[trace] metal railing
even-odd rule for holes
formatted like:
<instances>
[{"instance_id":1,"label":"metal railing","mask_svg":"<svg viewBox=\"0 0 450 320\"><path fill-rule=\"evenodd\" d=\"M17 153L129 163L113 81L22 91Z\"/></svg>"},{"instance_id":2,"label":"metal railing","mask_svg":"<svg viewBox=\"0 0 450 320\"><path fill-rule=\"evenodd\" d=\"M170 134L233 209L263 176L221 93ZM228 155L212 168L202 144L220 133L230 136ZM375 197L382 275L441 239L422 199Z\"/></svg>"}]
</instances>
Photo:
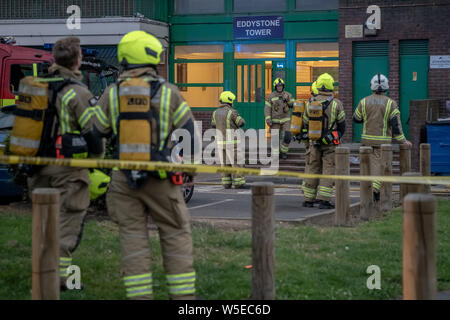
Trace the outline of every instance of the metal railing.
<instances>
[{"instance_id":1,"label":"metal railing","mask_svg":"<svg viewBox=\"0 0 450 320\"><path fill-rule=\"evenodd\" d=\"M111 16L131 17L140 14L147 18L152 19L156 18L154 1L150 0L0 0L0 20L19 19L46 19L67 18L72 14L67 12L67 8L72 5L78 5L81 10L81 18L97 18Z\"/></svg>"}]
</instances>

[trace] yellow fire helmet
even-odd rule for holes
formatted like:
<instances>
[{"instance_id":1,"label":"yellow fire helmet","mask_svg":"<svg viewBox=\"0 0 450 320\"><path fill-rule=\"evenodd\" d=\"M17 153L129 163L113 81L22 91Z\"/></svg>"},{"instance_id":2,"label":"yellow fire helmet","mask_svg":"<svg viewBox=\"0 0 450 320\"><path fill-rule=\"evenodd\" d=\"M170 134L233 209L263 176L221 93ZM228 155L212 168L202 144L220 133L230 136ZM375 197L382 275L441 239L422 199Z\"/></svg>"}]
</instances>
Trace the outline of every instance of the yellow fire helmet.
<instances>
[{"instance_id":1,"label":"yellow fire helmet","mask_svg":"<svg viewBox=\"0 0 450 320\"><path fill-rule=\"evenodd\" d=\"M312 95L316 96L318 95L318 91L316 83L316 82L315 80L312 84L311 89Z\"/></svg>"},{"instance_id":2,"label":"yellow fire helmet","mask_svg":"<svg viewBox=\"0 0 450 320\"><path fill-rule=\"evenodd\" d=\"M233 104L236 97L231 91L225 91L221 93L219 100L222 103L228 103L232 105Z\"/></svg>"},{"instance_id":3,"label":"yellow fire helmet","mask_svg":"<svg viewBox=\"0 0 450 320\"><path fill-rule=\"evenodd\" d=\"M284 88L285 84L284 80L280 78L276 78L273 83L273 87L276 88L276 86L281 84L281 86L282 84Z\"/></svg>"},{"instance_id":4,"label":"yellow fire helmet","mask_svg":"<svg viewBox=\"0 0 450 320\"><path fill-rule=\"evenodd\" d=\"M89 177L91 181L91 183L89 187L90 195L90 199L92 200L96 199L107 191L111 178L108 175L101 171L96 169L94 169L89 171Z\"/></svg>"},{"instance_id":5,"label":"yellow fire helmet","mask_svg":"<svg viewBox=\"0 0 450 320\"><path fill-rule=\"evenodd\" d=\"M149 34L144 31L131 31L122 38L118 45L118 57L119 63L126 65L149 65L147 64L156 65L160 64L160 56L164 49L160 41L154 36Z\"/></svg>"},{"instance_id":6,"label":"yellow fire helmet","mask_svg":"<svg viewBox=\"0 0 450 320\"><path fill-rule=\"evenodd\" d=\"M324 73L320 75L316 81L316 86L319 91L334 91L334 81L333 77L329 74L328 73Z\"/></svg>"}]
</instances>

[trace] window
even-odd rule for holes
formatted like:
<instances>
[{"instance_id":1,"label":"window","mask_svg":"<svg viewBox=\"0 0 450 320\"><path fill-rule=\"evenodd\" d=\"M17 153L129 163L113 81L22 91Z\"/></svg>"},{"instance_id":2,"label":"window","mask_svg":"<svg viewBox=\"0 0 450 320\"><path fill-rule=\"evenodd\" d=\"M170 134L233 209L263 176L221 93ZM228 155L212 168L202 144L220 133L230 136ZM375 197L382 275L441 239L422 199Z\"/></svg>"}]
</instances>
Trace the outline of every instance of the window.
<instances>
[{"instance_id":1,"label":"window","mask_svg":"<svg viewBox=\"0 0 450 320\"><path fill-rule=\"evenodd\" d=\"M33 64L24 63L22 64L11 64L10 71L10 92L14 94L18 94L19 88L19 84L21 79L27 76L33 76L34 72L33 71ZM47 74L49 65L46 63L36 63L36 70L38 75Z\"/></svg>"},{"instance_id":2,"label":"window","mask_svg":"<svg viewBox=\"0 0 450 320\"><path fill-rule=\"evenodd\" d=\"M177 71L175 75L175 83L223 83L223 63L201 63L197 62L195 63L176 63L175 67Z\"/></svg>"},{"instance_id":3,"label":"window","mask_svg":"<svg viewBox=\"0 0 450 320\"><path fill-rule=\"evenodd\" d=\"M285 44L235 44L235 51L234 55L235 59L244 59L267 58L285 58Z\"/></svg>"},{"instance_id":4,"label":"window","mask_svg":"<svg viewBox=\"0 0 450 320\"><path fill-rule=\"evenodd\" d=\"M174 10L175 14L179 15L196 14L205 14L224 13L224 0L175 0L175 5Z\"/></svg>"},{"instance_id":5,"label":"window","mask_svg":"<svg viewBox=\"0 0 450 320\"><path fill-rule=\"evenodd\" d=\"M339 7L339 0L296 0L296 10L299 11L320 10L337 10Z\"/></svg>"},{"instance_id":6,"label":"window","mask_svg":"<svg viewBox=\"0 0 450 320\"><path fill-rule=\"evenodd\" d=\"M192 107L213 107L217 106L220 93L223 91L223 45L191 45L187 46L175 46L174 50L175 54L174 69L174 81L178 86L188 104Z\"/></svg>"},{"instance_id":7,"label":"window","mask_svg":"<svg viewBox=\"0 0 450 320\"><path fill-rule=\"evenodd\" d=\"M297 43L296 48L296 54L297 58L306 57L339 57L339 50L338 43L332 42L326 42L324 43Z\"/></svg>"},{"instance_id":8,"label":"window","mask_svg":"<svg viewBox=\"0 0 450 320\"><path fill-rule=\"evenodd\" d=\"M216 107L219 103L219 98L222 91L223 93L223 87L209 87L205 86L203 87L188 87L183 91L181 92L184 98L190 107Z\"/></svg>"},{"instance_id":9,"label":"window","mask_svg":"<svg viewBox=\"0 0 450 320\"><path fill-rule=\"evenodd\" d=\"M296 80L297 84L296 95L297 99L309 99L311 90L311 84L323 73L329 73L334 79L336 83L335 94L337 93L337 84L339 80L339 56L338 43L332 42L328 42L326 43L297 43L296 48Z\"/></svg>"},{"instance_id":10,"label":"window","mask_svg":"<svg viewBox=\"0 0 450 320\"><path fill-rule=\"evenodd\" d=\"M314 82L322 73L328 73L333 77L336 82L338 82L338 78L339 74L338 70L339 62L337 61L297 61L296 66L296 71L297 77L296 75L297 82L310 83Z\"/></svg>"},{"instance_id":11,"label":"window","mask_svg":"<svg viewBox=\"0 0 450 320\"><path fill-rule=\"evenodd\" d=\"M188 46L175 46L175 59L223 59L223 45L190 45Z\"/></svg>"},{"instance_id":12,"label":"window","mask_svg":"<svg viewBox=\"0 0 450 320\"><path fill-rule=\"evenodd\" d=\"M286 11L286 0L234 0L234 12L240 13L241 12L247 12L251 13L255 12Z\"/></svg>"}]
</instances>

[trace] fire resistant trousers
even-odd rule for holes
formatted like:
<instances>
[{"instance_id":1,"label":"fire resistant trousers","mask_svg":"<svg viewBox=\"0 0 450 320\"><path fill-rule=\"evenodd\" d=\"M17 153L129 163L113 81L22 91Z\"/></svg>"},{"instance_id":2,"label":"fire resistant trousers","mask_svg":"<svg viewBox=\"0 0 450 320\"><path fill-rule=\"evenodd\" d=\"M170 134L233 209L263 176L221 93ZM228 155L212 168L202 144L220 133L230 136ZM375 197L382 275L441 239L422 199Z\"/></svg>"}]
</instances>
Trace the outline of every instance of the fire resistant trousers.
<instances>
[{"instance_id":1,"label":"fire resistant trousers","mask_svg":"<svg viewBox=\"0 0 450 320\"><path fill-rule=\"evenodd\" d=\"M381 176L381 150L380 146L372 146L373 151L370 156L370 171L371 169L370 175L375 176ZM381 187L382 183L380 181L376 180L372 182L373 191L376 192L380 192Z\"/></svg>"},{"instance_id":2,"label":"fire resistant trousers","mask_svg":"<svg viewBox=\"0 0 450 320\"><path fill-rule=\"evenodd\" d=\"M244 163L240 164L238 160L238 149L236 144L230 144L226 145L218 145L219 159L222 166L226 166L238 168L242 168ZM245 184L245 178L243 175L235 174L227 174L223 173L222 176L222 186L232 186L239 187ZM241 159L245 161L245 158Z\"/></svg>"},{"instance_id":3,"label":"fire resistant trousers","mask_svg":"<svg viewBox=\"0 0 450 320\"><path fill-rule=\"evenodd\" d=\"M60 192L60 260L59 264L61 285L65 284L67 276L66 272L68 267L72 264L72 254L80 243L83 231L84 223L86 215L86 211L90 203L89 186L90 182L88 174L88 169L68 168L49 166L43 169L28 179L28 185L30 192L30 197L32 191L37 188L57 188Z\"/></svg>"},{"instance_id":4,"label":"fire resistant trousers","mask_svg":"<svg viewBox=\"0 0 450 320\"><path fill-rule=\"evenodd\" d=\"M280 150L273 150L272 154L278 156L280 152L283 153L287 154L289 150L289 144L285 140L286 135L290 136L290 129L291 123L292 122L288 121L281 124L279 123L273 123L270 129L277 130L279 131L280 146Z\"/></svg>"},{"instance_id":5,"label":"fire resistant trousers","mask_svg":"<svg viewBox=\"0 0 450 320\"><path fill-rule=\"evenodd\" d=\"M315 146L311 145L306 153L306 160L305 173L329 175L334 175L335 171L335 148L331 147ZM305 201L309 202L313 202L317 199L329 202L332 198L334 181L329 179L304 179L302 187Z\"/></svg>"},{"instance_id":6,"label":"fire resistant trousers","mask_svg":"<svg viewBox=\"0 0 450 320\"><path fill-rule=\"evenodd\" d=\"M109 216L118 224L122 258L121 267L127 298L132 299L153 299L153 293L151 263L151 255L149 245L148 219L150 214L153 222L157 225L161 244L163 262L169 293L171 299L195 299L195 272L193 266L193 250L189 214L179 186L173 185L169 179L160 180L152 177L139 189L131 189L128 185L125 174L120 171L113 171L112 181L106 198Z\"/></svg>"}]
</instances>

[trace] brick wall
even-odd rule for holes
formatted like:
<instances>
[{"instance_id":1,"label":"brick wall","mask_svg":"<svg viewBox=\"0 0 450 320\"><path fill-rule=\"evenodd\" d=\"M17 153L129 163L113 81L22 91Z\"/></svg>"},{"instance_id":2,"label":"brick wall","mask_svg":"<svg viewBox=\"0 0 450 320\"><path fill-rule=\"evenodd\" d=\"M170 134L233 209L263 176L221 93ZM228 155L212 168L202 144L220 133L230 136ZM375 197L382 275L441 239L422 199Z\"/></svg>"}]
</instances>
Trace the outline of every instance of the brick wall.
<instances>
[{"instance_id":1,"label":"brick wall","mask_svg":"<svg viewBox=\"0 0 450 320\"><path fill-rule=\"evenodd\" d=\"M213 111L193 111L194 116L196 121L201 121L202 123L202 134L208 129L211 127L211 123Z\"/></svg>"},{"instance_id":2,"label":"brick wall","mask_svg":"<svg viewBox=\"0 0 450 320\"><path fill-rule=\"evenodd\" d=\"M340 98L344 104L347 117L347 124L350 124L354 105L353 94L352 41L361 41L389 40L389 69L390 97L397 101L399 100L399 40L429 39L429 55L450 55L450 18L450 2L446 0L429 1L425 0L405 0L401 1L387 0L340 0L339 19L339 52L340 56L339 81ZM441 99L441 117L449 116L445 110L445 100L450 100L450 69L430 69L428 83L429 99ZM366 12L368 5L378 5L381 10L381 28L376 36L352 39L345 39L345 25L363 24L369 16ZM348 125L344 138L347 142L352 140L352 126Z\"/></svg>"}]
</instances>

